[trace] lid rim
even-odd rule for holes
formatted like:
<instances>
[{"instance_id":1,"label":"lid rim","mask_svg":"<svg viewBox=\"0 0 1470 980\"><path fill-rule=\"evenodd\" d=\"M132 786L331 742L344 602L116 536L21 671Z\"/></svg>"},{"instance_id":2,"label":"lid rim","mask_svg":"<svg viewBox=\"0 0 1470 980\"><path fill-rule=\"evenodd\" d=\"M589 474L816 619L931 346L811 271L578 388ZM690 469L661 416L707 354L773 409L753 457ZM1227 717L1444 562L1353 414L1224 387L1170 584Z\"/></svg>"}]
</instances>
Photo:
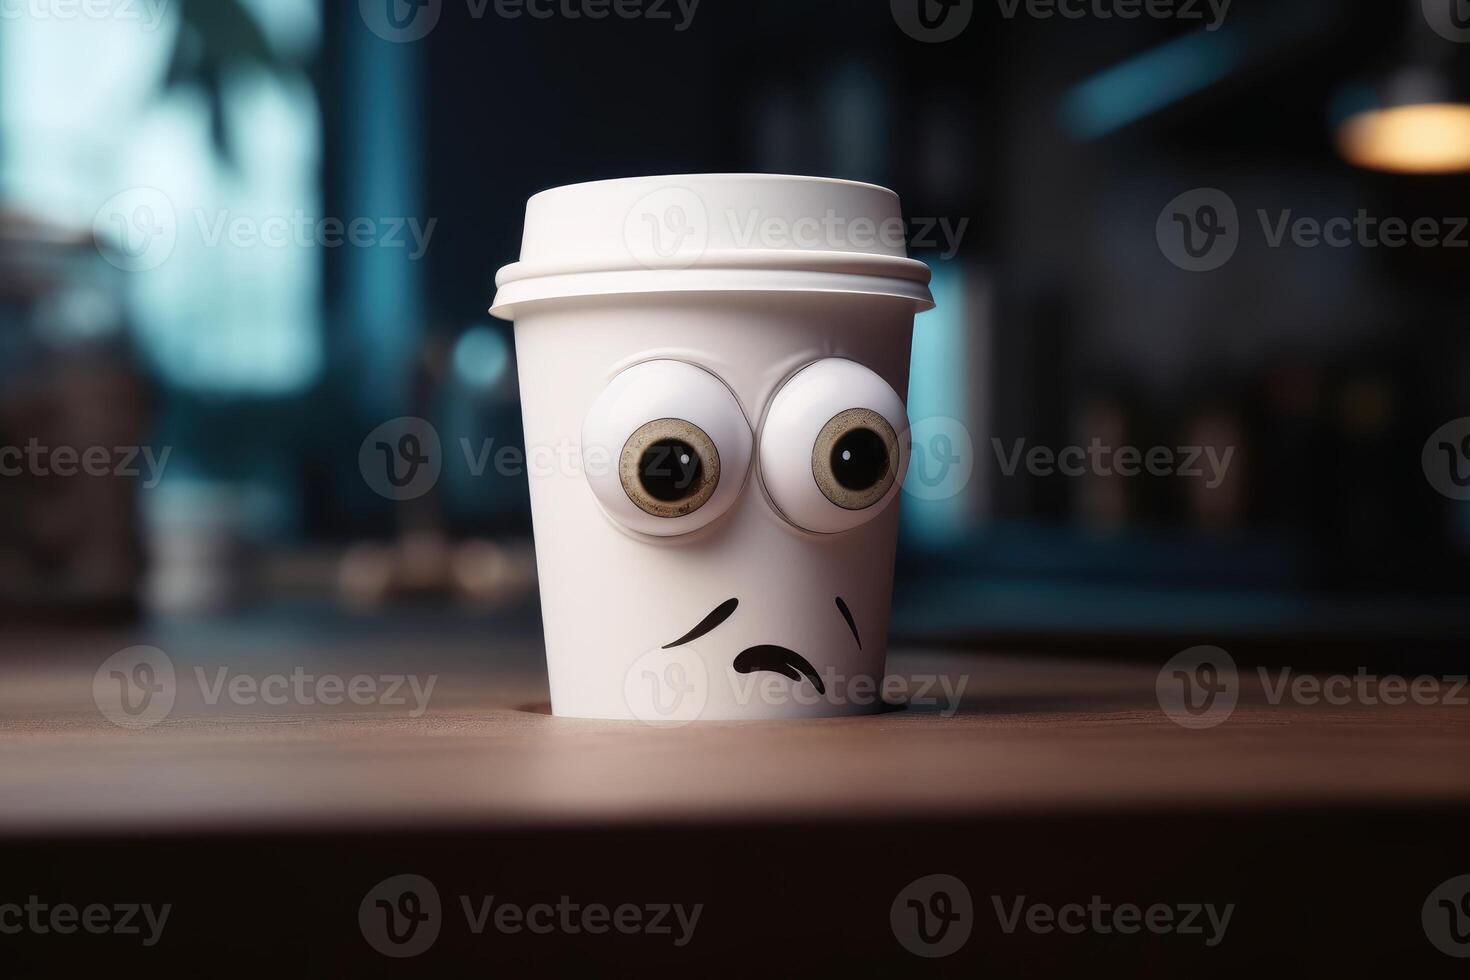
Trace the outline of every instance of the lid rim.
<instances>
[{"instance_id":1,"label":"lid rim","mask_svg":"<svg viewBox=\"0 0 1470 980\"><path fill-rule=\"evenodd\" d=\"M497 287L538 278L587 273L601 273L741 270L746 271L806 271L899 278L928 285L932 278L932 270L921 260L878 253L822 250L724 249L709 251L691 262L648 265L632 256L615 263L602 256L538 262L519 261L502 267L494 278Z\"/></svg>"},{"instance_id":2,"label":"lid rim","mask_svg":"<svg viewBox=\"0 0 1470 980\"><path fill-rule=\"evenodd\" d=\"M563 300L615 296L640 296L710 293L783 294L787 293L832 294L891 298L913 304L915 314L935 308L936 304L926 284L902 278L805 270L645 270L641 272L584 273L522 280L510 283L499 290L488 313L500 319L515 320L518 310L529 305Z\"/></svg>"}]
</instances>

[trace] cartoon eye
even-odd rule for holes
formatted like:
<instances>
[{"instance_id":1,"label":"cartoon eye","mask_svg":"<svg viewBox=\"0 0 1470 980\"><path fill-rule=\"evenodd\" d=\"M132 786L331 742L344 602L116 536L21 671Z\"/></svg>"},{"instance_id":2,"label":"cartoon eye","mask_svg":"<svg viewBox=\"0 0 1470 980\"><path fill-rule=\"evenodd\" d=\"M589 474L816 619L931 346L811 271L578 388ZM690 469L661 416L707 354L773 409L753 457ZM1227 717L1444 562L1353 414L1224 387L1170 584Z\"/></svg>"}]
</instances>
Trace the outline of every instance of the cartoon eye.
<instances>
[{"instance_id":1,"label":"cartoon eye","mask_svg":"<svg viewBox=\"0 0 1470 980\"><path fill-rule=\"evenodd\" d=\"M631 529L656 536L676 536L704 527L726 512L740 493L753 455L753 437L748 421L730 390L715 375L682 361L656 360L637 365L616 376L594 403L582 427L584 468L593 492L609 515Z\"/></svg>"},{"instance_id":2,"label":"cartoon eye","mask_svg":"<svg viewBox=\"0 0 1470 980\"><path fill-rule=\"evenodd\" d=\"M759 452L762 478L767 491L779 511L795 525L817 533L836 533L857 527L879 515L898 492L908 461L900 436L908 427L903 401L880 376L852 360L833 358L813 363L789 380L775 396L764 424Z\"/></svg>"}]
</instances>

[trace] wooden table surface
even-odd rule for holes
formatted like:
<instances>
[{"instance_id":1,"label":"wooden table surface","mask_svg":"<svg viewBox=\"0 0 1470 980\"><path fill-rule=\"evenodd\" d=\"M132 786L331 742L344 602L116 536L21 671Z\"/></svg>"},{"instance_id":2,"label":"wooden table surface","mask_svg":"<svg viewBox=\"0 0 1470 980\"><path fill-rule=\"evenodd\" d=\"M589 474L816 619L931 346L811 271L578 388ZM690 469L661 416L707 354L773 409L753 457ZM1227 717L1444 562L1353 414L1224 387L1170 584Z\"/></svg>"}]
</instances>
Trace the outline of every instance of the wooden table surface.
<instances>
[{"instance_id":1,"label":"wooden table surface","mask_svg":"<svg viewBox=\"0 0 1470 980\"><path fill-rule=\"evenodd\" d=\"M1154 696L1157 663L1117 663L1050 654L897 649L890 658L891 674L965 685L960 704L919 706L868 717L781 723L703 723L666 731L635 722L573 721L550 716L535 624L436 627L426 618L341 628L296 622L7 636L0 662L0 833L219 827L341 827L392 824L556 825L594 822L825 819L923 813L939 816L1156 810L1463 803L1470 799L1470 709L1453 705L1271 705L1255 671L1243 669L1241 702L1227 722L1210 730L1185 730L1166 718ZM412 718L407 707L209 705L196 675L217 679L221 667L258 678L276 672L437 676L427 712ZM93 673L107 656L134 643L153 643L170 654L179 677L177 702L168 719L142 732L119 728L103 718L92 698Z\"/></svg>"},{"instance_id":2,"label":"wooden table surface","mask_svg":"<svg viewBox=\"0 0 1470 980\"><path fill-rule=\"evenodd\" d=\"M1458 705L1271 705L1254 671L1244 670L1240 705L1221 726L1196 732L1173 724L1154 700L1160 656L1127 663L1068 654L899 648L890 659L891 674L966 684L955 712L932 705L866 717L791 723L709 723L674 729L550 717L535 622L467 621L428 612L405 617L288 616L59 634L4 633L0 655L0 905L32 894L67 901L169 901L175 909L164 943L150 950L109 937L0 936L9 976L44 976L119 966L218 975L223 967L316 975L399 976L404 965L369 948L357 918L364 894L399 874L425 875L445 898L444 933L418 965L432 974L464 970L606 972L609 965L714 976L837 970L852 976L909 974L938 965L966 975L1079 975L1106 969L1128 976L1233 976L1265 966L1278 975L1358 975L1371 965L1431 977L1462 967L1429 944L1419 916L1426 894L1467 868L1461 840L1470 805L1470 710ZM681 948L643 937L478 935L457 919L457 897L489 895L516 901L680 901L705 907L696 942ZM1215 902L1236 909L1227 941L1209 947L1194 937L1006 931L989 903L1021 896L1049 902ZM208 705L194 671L213 681L221 671L261 678L274 673L436 675L428 710L418 718L402 706ZM172 714L148 730L128 731L105 720L92 697L93 676L107 656L141 642L167 651L180 682ZM908 885L934 873L958 877L974 895L974 936L959 955L931 964L897 941L889 910Z\"/></svg>"}]
</instances>

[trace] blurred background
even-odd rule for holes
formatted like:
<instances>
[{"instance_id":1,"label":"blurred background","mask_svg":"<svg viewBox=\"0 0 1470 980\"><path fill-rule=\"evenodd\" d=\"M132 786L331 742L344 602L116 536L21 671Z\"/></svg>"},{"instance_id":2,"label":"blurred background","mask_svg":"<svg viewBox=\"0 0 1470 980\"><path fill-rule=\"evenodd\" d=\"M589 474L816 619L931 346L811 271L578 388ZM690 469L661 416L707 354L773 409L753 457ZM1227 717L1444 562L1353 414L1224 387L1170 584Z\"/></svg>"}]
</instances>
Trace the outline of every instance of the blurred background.
<instances>
[{"instance_id":1,"label":"blurred background","mask_svg":"<svg viewBox=\"0 0 1470 980\"><path fill-rule=\"evenodd\" d=\"M1470 124L1464 95L1470 16L1463 2L1261 0L1173 5L1174 16L1097 16L1082 4L930 3L917 18L882 0L707 0L645 8L643 16L567 17L554 6L451 0L136 0L87 6L26 0L0 16L0 448L0 618L11 623L226 617L249 609L360 617L405 608L536 621L526 477L492 460L522 439L510 327L487 316L495 269L516 258L526 197L560 183L663 172L758 171L840 176L892 186L905 200L916 256L933 264L939 309L918 319L911 398L918 465L906 499L895 639L1125 642L1135 637L1450 644L1468 632L1460 598L1470 577L1470 508L1457 498L1470 450L1466 316L1470 305ZM400 502L375 491L365 472L369 432L402 415L429 419L439 437L440 475L431 492ZM1088 446L1171 449L1175 470L1164 475L1062 474L1009 461L1034 447ZM1333 242L1292 229L1369 216ZM1394 243L1384 219L1433 222ZM1178 473L1193 446L1200 475Z\"/></svg>"}]
</instances>

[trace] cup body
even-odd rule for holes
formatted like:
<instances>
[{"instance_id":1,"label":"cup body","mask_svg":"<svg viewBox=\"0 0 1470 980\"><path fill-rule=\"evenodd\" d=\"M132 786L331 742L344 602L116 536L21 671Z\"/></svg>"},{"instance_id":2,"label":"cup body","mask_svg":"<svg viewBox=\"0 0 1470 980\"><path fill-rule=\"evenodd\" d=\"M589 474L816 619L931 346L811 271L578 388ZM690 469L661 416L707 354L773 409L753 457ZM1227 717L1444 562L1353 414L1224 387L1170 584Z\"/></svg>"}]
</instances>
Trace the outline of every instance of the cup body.
<instances>
[{"instance_id":1,"label":"cup body","mask_svg":"<svg viewBox=\"0 0 1470 980\"><path fill-rule=\"evenodd\" d=\"M787 519L766 489L759 455L764 421L779 391L808 366L838 357L866 367L902 398L906 395L916 301L912 296L858 291L760 287L760 270L745 269L738 288L691 288L571 291L495 311L513 316L552 707L556 715L676 725L698 720L817 717L880 712L899 514L898 489L867 522L838 533L814 533ZM718 378L735 398L754 449L746 472L721 474L744 484L720 517L689 533L658 538L620 522L593 490L587 468L599 464L583 443L587 422L611 382L630 369L652 361L683 362ZM798 652L815 674L737 668L737 657L760 647ZM735 608L718 626L688 643L675 644L716 610Z\"/></svg>"}]
</instances>

